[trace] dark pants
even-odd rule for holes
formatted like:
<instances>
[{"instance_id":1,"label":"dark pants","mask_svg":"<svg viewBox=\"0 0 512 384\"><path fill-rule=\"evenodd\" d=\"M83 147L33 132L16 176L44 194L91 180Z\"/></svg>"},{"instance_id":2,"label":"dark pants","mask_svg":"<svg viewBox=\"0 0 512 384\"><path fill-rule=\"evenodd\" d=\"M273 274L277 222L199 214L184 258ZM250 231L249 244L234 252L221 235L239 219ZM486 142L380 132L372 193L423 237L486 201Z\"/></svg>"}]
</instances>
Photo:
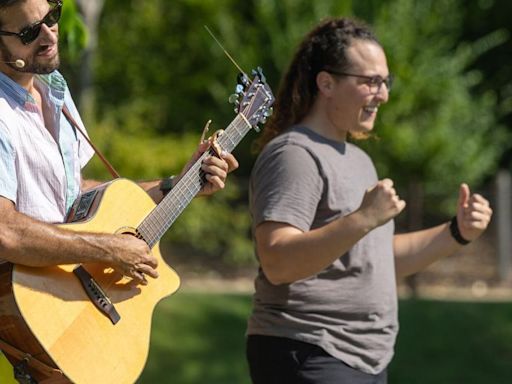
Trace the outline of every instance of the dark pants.
<instances>
[{"instance_id":1,"label":"dark pants","mask_svg":"<svg viewBox=\"0 0 512 384\"><path fill-rule=\"evenodd\" d=\"M320 347L310 344L286 338L256 335L249 335L247 341L246 352L249 365L250 373L253 384L387 384L387 374L386 370L377 375L368 374L352 368L327 353Z\"/></svg>"}]
</instances>

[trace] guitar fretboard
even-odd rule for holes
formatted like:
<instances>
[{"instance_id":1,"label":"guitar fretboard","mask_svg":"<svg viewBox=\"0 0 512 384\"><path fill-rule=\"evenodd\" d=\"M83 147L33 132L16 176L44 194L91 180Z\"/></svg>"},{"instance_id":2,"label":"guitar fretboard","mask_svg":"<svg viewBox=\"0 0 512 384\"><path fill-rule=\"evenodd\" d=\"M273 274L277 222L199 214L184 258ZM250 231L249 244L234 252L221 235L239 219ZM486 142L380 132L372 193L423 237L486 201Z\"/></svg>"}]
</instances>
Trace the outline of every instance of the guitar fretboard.
<instances>
[{"instance_id":1,"label":"guitar fretboard","mask_svg":"<svg viewBox=\"0 0 512 384\"><path fill-rule=\"evenodd\" d=\"M191 201L198 193L206 182L205 173L201 168L202 163L205 157L209 155L216 156L211 148L201 156L182 177L165 197L142 222L137 229L139 233L148 244L152 248L172 225L178 217ZM252 128L250 123L244 115L239 114L218 138L217 141L223 150L230 153L239 144L242 139Z\"/></svg>"}]
</instances>

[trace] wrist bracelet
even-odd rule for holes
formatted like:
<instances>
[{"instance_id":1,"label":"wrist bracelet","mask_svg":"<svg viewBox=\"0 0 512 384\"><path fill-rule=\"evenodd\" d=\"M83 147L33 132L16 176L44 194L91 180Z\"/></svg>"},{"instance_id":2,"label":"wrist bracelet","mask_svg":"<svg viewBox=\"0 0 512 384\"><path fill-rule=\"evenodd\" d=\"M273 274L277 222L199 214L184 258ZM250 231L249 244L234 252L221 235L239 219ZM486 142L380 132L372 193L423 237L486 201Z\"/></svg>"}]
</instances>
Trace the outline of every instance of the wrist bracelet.
<instances>
[{"instance_id":1,"label":"wrist bracelet","mask_svg":"<svg viewBox=\"0 0 512 384\"><path fill-rule=\"evenodd\" d=\"M456 242L462 245L466 245L470 243L470 241L465 239L461 234L459 228L456 215L451 220L450 225L449 227L451 236L455 239Z\"/></svg>"},{"instance_id":2,"label":"wrist bracelet","mask_svg":"<svg viewBox=\"0 0 512 384\"><path fill-rule=\"evenodd\" d=\"M159 186L159 190L162 192L163 196L165 196L171 191L174 186L174 180L175 176L170 176L172 177L169 177L162 179Z\"/></svg>"}]
</instances>

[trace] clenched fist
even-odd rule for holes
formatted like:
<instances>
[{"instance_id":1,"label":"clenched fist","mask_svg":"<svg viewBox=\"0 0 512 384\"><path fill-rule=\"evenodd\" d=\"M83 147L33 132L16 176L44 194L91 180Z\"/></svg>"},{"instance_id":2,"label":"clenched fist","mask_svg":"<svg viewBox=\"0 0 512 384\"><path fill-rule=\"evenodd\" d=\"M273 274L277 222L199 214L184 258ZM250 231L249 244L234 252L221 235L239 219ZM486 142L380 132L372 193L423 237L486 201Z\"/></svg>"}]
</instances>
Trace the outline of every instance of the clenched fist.
<instances>
[{"instance_id":1,"label":"clenched fist","mask_svg":"<svg viewBox=\"0 0 512 384\"><path fill-rule=\"evenodd\" d=\"M359 209L369 221L371 227L374 228L384 224L399 214L404 209L406 205L405 201L401 200L393 186L393 181L389 179L383 179L374 186L366 191Z\"/></svg>"}]
</instances>

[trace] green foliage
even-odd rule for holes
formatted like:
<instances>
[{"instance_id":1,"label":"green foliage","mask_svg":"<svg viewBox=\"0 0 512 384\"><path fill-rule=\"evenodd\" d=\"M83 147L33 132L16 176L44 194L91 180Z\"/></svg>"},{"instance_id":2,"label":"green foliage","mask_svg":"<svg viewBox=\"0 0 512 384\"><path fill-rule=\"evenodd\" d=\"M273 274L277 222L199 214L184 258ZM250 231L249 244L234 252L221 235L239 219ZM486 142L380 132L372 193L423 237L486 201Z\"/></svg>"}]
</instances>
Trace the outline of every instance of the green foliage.
<instances>
[{"instance_id":1,"label":"green foliage","mask_svg":"<svg viewBox=\"0 0 512 384\"><path fill-rule=\"evenodd\" d=\"M171 134L156 136L144 131L132 131L130 124L126 129L108 119L97 123L89 129L94 140L98 143L109 160L122 176L130 179L157 178L180 173L182 168L193 154L197 145L198 137L190 134L175 135ZM86 177L102 179L106 175L105 166L96 158L93 163L86 170ZM131 123L137 125L137 120L134 115Z\"/></svg>"},{"instance_id":2,"label":"green foliage","mask_svg":"<svg viewBox=\"0 0 512 384\"><path fill-rule=\"evenodd\" d=\"M79 58L79 54L87 44L87 32L84 23L79 14L74 0L67 0L63 2L63 7L61 19L59 23L60 40L64 47L64 51L65 59L74 62Z\"/></svg>"},{"instance_id":3,"label":"green foliage","mask_svg":"<svg viewBox=\"0 0 512 384\"><path fill-rule=\"evenodd\" d=\"M485 79L473 66L479 57L510 38L502 29L465 43L461 39L464 16L462 0L408 0L364 1L249 0L242 2L231 0L183 0L171 2L164 0L145 2L130 0L111 0L106 2L100 25L99 45L95 67L97 116L93 136L124 176L142 179L177 173L192 153L205 121L213 119L213 130L226 127L235 116L226 101L234 87L237 70L203 27L208 25L245 72L261 65L274 92L298 41L319 20L329 16L353 15L373 24L387 53L390 68L398 77L388 105L382 107L376 129L379 139L362 144L375 159L381 177L391 177L396 181L400 194L405 195L409 182L421 182L425 185L429 212L452 212L451 198L456 197L457 186L462 180L476 186L492 174L501 155L508 146L506 131L498 122L507 104L498 105L495 90L481 87ZM234 152L242 166L229 181L228 188L210 199L196 199L170 231L168 238L178 242L187 241L197 249L231 260L251 260L253 254L248 234L250 221L246 201L246 184L254 159L249 147L256 133L251 133ZM93 175L101 174L99 166L92 164Z\"/></svg>"},{"instance_id":4,"label":"green foliage","mask_svg":"<svg viewBox=\"0 0 512 384\"><path fill-rule=\"evenodd\" d=\"M208 198L196 198L174 224L166 238L174 243L180 243L187 246L192 243L195 249L210 255L219 255L226 262L230 264L242 264L252 260L252 245L248 238L248 233L250 225L250 220L243 202L238 201L240 196L239 183L235 177L230 177L229 183L224 190Z\"/></svg>"},{"instance_id":5,"label":"green foliage","mask_svg":"<svg viewBox=\"0 0 512 384\"><path fill-rule=\"evenodd\" d=\"M497 94L500 118L500 122L512 129L512 78L509 65L503 65L512 61L512 39L509 37L505 43L494 49L483 53L475 62L472 67L480 69L484 75L484 81L476 88L478 92L484 92L490 89ZM464 28L463 35L466 40L473 40L492 31L497 30L502 31L510 36L512 33L512 27L509 16L512 11L512 3L505 1L481 0L464 4L464 8L466 12L463 28ZM509 149L504 155L500 163L504 167L511 169L512 161L512 150Z\"/></svg>"},{"instance_id":6,"label":"green foliage","mask_svg":"<svg viewBox=\"0 0 512 384\"><path fill-rule=\"evenodd\" d=\"M226 21L223 27L234 21L225 11L226 7L235 7L235 1L210 2L186 1L171 3L162 0L149 2L110 1L106 3L100 32L99 56L96 72L96 81L101 92L97 93L100 128L94 132L104 132L95 136L125 177L148 178L179 172L194 150L205 122L212 118L212 130L223 128L236 117L226 99L233 91L237 72L202 26L208 25L216 32L215 19ZM233 262L252 261L252 246L248 236L249 220L245 203L240 197L242 188L231 175L227 188L212 198L195 199L173 226L165 239L178 243L190 243L194 249ZM102 172L98 166L94 172ZM114 56L121 60L110 60Z\"/></svg>"},{"instance_id":7,"label":"green foliage","mask_svg":"<svg viewBox=\"0 0 512 384\"><path fill-rule=\"evenodd\" d=\"M480 94L472 93L473 88L482 82L483 78L480 72L468 69L481 54L505 42L508 36L504 31L497 31L471 43L459 41L461 22L460 2L456 0L412 2L405 0L397 0L384 7L375 21L375 28L387 52L390 67L397 77L396 85L391 94L389 105L381 108L381 119L376 126L376 132L380 139L371 141L365 145L376 162L382 176L392 177L405 193L410 182L422 182L430 202L429 212L454 212L453 199L457 197L458 186L462 181L478 186L484 178L493 173L504 150L509 147L505 127L498 124L499 114L495 92L490 91Z\"/></svg>"},{"instance_id":8,"label":"green foliage","mask_svg":"<svg viewBox=\"0 0 512 384\"><path fill-rule=\"evenodd\" d=\"M252 259L252 245L243 229L248 230L250 224L244 202L240 201L240 184L232 174L225 189L210 197L196 198L173 225L172 229L164 237L164 241L170 241L174 244L192 245L194 250L218 257L229 263L246 263ZM104 150L106 156L122 177L137 180L144 176L154 178L180 174L181 170L196 149L198 136L190 134L172 134L156 136L143 132L133 133L131 128L126 129L126 134L116 123L103 121L89 130L91 134ZM96 156L84 173L87 178L103 179L111 177L103 164ZM137 125L136 117L131 123Z\"/></svg>"},{"instance_id":9,"label":"green foliage","mask_svg":"<svg viewBox=\"0 0 512 384\"><path fill-rule=\"evenodd\" d=\"M194 132L198 134L206 121L213 118L214 127L222 127L234 117L227 105L227 98L234 88L236 72L224 58L212 57L209 51L211 40L203 27L229 4L230 0L200 2L191 0L178 2L159 0L149 2L113 0L106 3L100 33L99 59L97 63L96 78L102 92L97 94L99 114L103 115L113 107L117 109L116 117L122 125L128 126L133 112L145 118L145 129L157 134L165 132Z\"/></svg>"}]
</instances>

